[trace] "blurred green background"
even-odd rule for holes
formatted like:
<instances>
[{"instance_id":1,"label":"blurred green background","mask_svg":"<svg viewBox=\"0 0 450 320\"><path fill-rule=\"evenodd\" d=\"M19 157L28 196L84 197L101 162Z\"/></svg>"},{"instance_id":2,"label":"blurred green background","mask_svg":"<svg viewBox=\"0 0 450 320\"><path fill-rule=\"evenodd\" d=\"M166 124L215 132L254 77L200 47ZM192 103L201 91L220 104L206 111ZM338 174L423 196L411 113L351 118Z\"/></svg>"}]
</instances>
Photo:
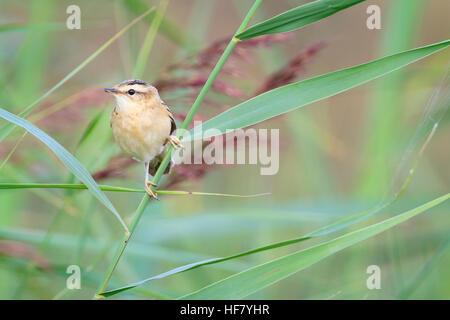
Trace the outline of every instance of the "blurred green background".
<instances>
[{"instance_id":1,"label":"blurred green background","mask_svg":"<svg viewBox=\"0 0 450 320\"><path fill-rule=\"evenodd\" d=\"M258 165L204 166L184 166L165 179L168 189L240 194L271 192L270 196L246 199L215 197L162 195L161 200L148 206L110 282L109 288L122 286L188 263L228 255L299 236L344 217L372 207L385 197L392 196L407 171L424 135L417 137L411 157L402 162L415 131L422 123L428 100L448 68L449 55L447 50L375 81L260 124L258 128L280 128L280 171L274 176L260 176ZM123 232L110 213L87 190L0 190L0 299L90 299L101 281ZM446 0L376 0L364 2L298 31L249 45L240 44L218 79L222 85L210 91L198 117L206 119L254 95L280 70L289 71L289 62L300 53L304 58L295 68L291 81L303 79L366 62L390 54L447 39L450 29L448 18L450 3ZM253 299L388 299L407 298L450 299L449 202L428 213L334 255L249 297ZM54 85L130 21L159 1L43 1L14 1L0 0L0 107L17 114ZM137 188L143 185L142 165L130 161L114 143L108 121L114 103L101 90L132 76L138 53L149 28L149 19L134 26L85 68L42 102L26 119L52 136L80 160L101 184ZM200 88L192 82L208 75L218 56L204 56L206 50L234 33L253 1L201 0L170 0L141 79L154 84L172 84L160 92L162 97L180 117L187 112ZM0 169L0 182L71 183L77 182L50 150L32 136L17 128L0 145L0 163L10 155L9 159ZM176 298L229 275L334 237L333 235L178 274L114 296L118 299ZM450 185L450 127L448 111L426 150L407 190L395 204L362 225L407 210L447 192ZM134 193L106 193L128 223L142 196ZM264 1L250 24L263 20L308 1ZM66 267L75 264L82 269L82 290L66 290ZM381 6L382 30L368 30L366 7L372 4ZM81 30L68 30L66 8L74 3L81 8ZM368 290L366 267L380 265L382 275L381 290ZM206 65L200 66L194 62L206 60ZM318 47L317 52L308 53L308 49Z\"/></svg>"}]
</instances>

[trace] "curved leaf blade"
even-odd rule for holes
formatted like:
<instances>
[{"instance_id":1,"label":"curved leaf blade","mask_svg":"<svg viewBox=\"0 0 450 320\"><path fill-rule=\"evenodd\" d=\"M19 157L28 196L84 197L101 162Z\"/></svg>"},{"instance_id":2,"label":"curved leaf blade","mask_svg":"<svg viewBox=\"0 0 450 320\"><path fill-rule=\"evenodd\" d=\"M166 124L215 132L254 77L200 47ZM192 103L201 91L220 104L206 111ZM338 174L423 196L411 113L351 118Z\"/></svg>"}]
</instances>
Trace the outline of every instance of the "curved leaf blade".
<instances>
[{"instance_id":1,"label":"curved leaf blade","mask_svg":"<svg viewBox=\"0 0 450 320\"><path fill-rule=\"evenodd\" d=\"M328 257L335 253L362 241L379 234L429 209L434 207L450 198L450 193L449 193L420 206L406 212L367 227L351 232L327 242L296 252L254 267L214 283L186 296L181 297L181 299L240 299L260 290L310 266Z\"/></svg>"},{"instance_id":2,"label":"curved leaf blade","mask_svg":"<svg viewBox=\"0 0 450 320\"><path fill-rule=\"evenodd\" d=\"M22 127L41 141L51 149L62 162L79 180L83 182L92 194L108 209L115 215L127 233L129 233L126 225L113 205L103 192L101 190L87 170L82 165L78 160L74 157L61 145L59 143L44 132L29 122L1 108L0 109L0 117L15 125Z\"/></svg>"},{"instance_id":3,"label":"curved leaf blade","mask_svg":"<svg viewBox=\"0 0 450 320\"><path fill-rule=\"evenodd\" d=\"M355 5L366 0L343 0L339 1L333 0L319 0L295 8L285 12L272 18L257 24L240 33L235 37L241 40L247 40L259 36L268 34L281 33L296 30L325 18L351 6Z\"/></svg>"},{"instance_id":4,"label":"curved leaf blade","mask_svg":"<svg viewBox=\"0 0 450 320\"><path fill-rule=\"evenodd\" d=\"M246 127L271 118L306 105L343 92L394 71L426 57L443 49L450 45L450 39L442 42L406 51L356 66L344 69L298 82L274 89L250 99L230 109L207 121L201 125L202 130L198 130L197 126L182 140L186 141L212 137L232 130Z\"/></svg>"},{"instance_id":5,"label":"curved leaf blade","mask_svg":"<svg viewBox=\"0 0 450 320\"><path fill-rule=\"evenodd\" d=\"M391 204L397 199L394 200L382 205L378 206L373 209L364 211L339 220L331 224L311 232L305 235L295 238L274 243L224 257L210 259L189 264L172 269L168 271L142 280L122 287L104 292L102 296L108 297L144 284L150 281L167 277L179 273L191 270L208 265L215 264L239 258L261 252L295 244L317 237L324 236L345 228L377 213Z\"/></svg>"}]
</instances>

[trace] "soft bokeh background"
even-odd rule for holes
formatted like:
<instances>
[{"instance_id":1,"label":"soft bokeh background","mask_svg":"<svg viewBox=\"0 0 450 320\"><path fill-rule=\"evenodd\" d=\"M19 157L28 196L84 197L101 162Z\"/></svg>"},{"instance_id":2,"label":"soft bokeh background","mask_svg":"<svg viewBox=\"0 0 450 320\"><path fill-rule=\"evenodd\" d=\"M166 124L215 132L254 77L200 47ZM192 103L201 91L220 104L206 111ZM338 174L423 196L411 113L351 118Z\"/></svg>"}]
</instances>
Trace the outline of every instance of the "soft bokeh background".
<instances>
[{"instance_id":1,"label":"soft bokeh background","mask_svg":"<svg viewBox=\"0 0 450 320\"><path fill-rule=\"evenodd\" d=\"M439 84L448 66L448 50L434 55L383 78L260 124L256 127L280 129L280 170L275 176L261 176L257 165L203 166L185 166L165 180L170 189L241 194L271 192L270 196L248 199L193 196L163 196L147 208L109 286L113 288L140 280L182 265L214 257L221 257L301 235L377 204L385 195L392 196L401 180L394 179L396 171L407 172L415 153L401 165L413 134L422 121L430 95ZM86 191L36 190L0 190L0 299L92 298L122 237L122 230L113 216ZM298 31L254 45L238 44L239 52L225 65L231 69L219 76L220 86L211 91L200 111L200 118L205 119L249 98L277 72L299 54L304 55L292 81L303 79L366 62L392 53L448 39L450 2L446 0L375 0L364 2ZM447 248L450 206L448 202L402 225L343 251L249 297L256 299L341 299L450 298L450 252ZM0 107L17 114L60 80L137 15L124 1L14 1L0 0L0 25L25 24L33 27L0 33ZM27 119L48 133L75 155L102 184L135 188L143 188L142 166L129 160L114 143L109 126L109 115L114 103L101 89L131 77L138 52L150 25L144 21L137 24L84 69L41 103ZM182 66L197 61L199 52L234 33L252 1L202 0L170 0L142 79L153 83L174 82L176 87L161 91L161 95L181 118L191 105L200 87L191 82L206 76L217 58L210 57L210 66L188 68ZM449 116L448 111L423 156L410 185L397 203L359 226L399 213L448 192L450 184ZM118 295L116 299L176 297L189 293L226 276L337 236L330 236L175 275ZM45 146L32 136L26 135L0 172L0 182L74 183L70 173ZM106 193L128 223L142 196L134 193ZM251 24L275 15L307 1L263 1ZM82 271L82 290L65 291L67 265L79 264ZM382 30L366 29L366 9L371 3L381 6ZM76 3L81 9L81 30L66 30L66 7ZM372 264L380 265L382 273L382 290L368 290L366 268ZM23 130L17 129L0 145L0 161L4 160L22 136ZM99 123L89 138L79 141L96 116ZM414 140L419 147L423 135ZM148 6L159 2L144 0Z\"/></svg>"}]
</instances>

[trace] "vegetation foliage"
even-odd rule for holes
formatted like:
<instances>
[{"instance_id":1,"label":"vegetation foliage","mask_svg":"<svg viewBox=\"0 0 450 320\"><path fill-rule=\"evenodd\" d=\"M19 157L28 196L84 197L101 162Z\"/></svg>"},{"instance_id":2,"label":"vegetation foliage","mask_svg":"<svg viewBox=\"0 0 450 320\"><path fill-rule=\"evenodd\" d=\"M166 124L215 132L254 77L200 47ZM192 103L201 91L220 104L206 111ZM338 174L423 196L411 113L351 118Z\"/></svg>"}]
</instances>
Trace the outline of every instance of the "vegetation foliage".
<instances>
[{"instance_id":1,"label":"vegetation foliage","mask_svg":"<svg viewBox=\"0 0 450 320\"><path fill-rule=\"evenodd\" d=\"M91 120L81 120L83 128L75 143L64 145L75 136L71 127L59 132L47 123L58 123L58 112L66 119L76 118L81 105L94 104L104 106L110 103L95 90L91 91L76 83L87 69L95 81L115 83L112 79L104 78L95 71L101 56L117 44L130 65L122 76L148 77L158 41L169 41L179 49L183 57L159 70L159 78L151 79L172 106L182 129L193 129L194 119L205 119L203 130L214 128L221 132L279 121L295 133L290 145L304 139L314 151L303 156L315 167L309 173L316 178L300 182L311 186L316 181L328 186L333 178L323 174L317 145L334 154L340 145L326 127L317 128L313 120L296 116L300 108L363 85L432 55L447 53L450 40L390 52L374 60L298 81L298 77L310 60L326 47L323 42L317 42L271 73L249 97L238 83L252 73L235 65L250 62L256 55L265 56L308 29L297 30L314 23L321 23L362 4L363 0L318 0L301 5L252 25L255 16L262 15L262 0L255 0L234 33L201 49L201 40L177 24L171 15L171 9L178 4L164 1L153 7L140 0L127 0L115 2L117 18L131 20L90 55L82 53L86 58L48 90L42 90L43 84L20 82L22 98L14 98L10 78L25 79L19 72L19 66L30 65L29 71L39 73L34 64L48 63L46 48L51 40L31 41L37 34L60 31L59 25L47 20L52 1L33 7L33 18L25 24L5 23L0 24L0 38L20 34L25 37L23 52L6 71L1 71L0 116L5 122L0 130L1 153L0 182L2 208L0 212L0 262L5 274L13 275L4 286L15 290L12 297L5 288L0 296L10 298L122 297L127 294L132 297L198 299L239 299L249 297L278 297L276 291L267 291L272 284L286 285L288 295L296 289L282 280L294 275L321 298L325 298L324 286L310 283L298 273L345 249L355 251L363 266L371 264L361 250L361 243L439 205L443 207L450 196L446 182L440 195L429 201L429 192L420 192L420 202L404 194L413 178L425 180L430 186L440 179L429 174L413 177L448 108L448 71L427 106L428 113L413 137L411 147L399 166L400 174L393 181L401 186L383 190L387 197L374 206L371 197L363 198L363 211L356 197L347 196L345 200L349 205L343 210L337 205L329 205L327 214L318 214L322 207L318 204L310 214L299 206L292 210L282 196L264 210L257 201L271 201L272 195L261 189L256 192L238 187L243 173L248 180L253 174L251 169L229 177L232 192L215 190L228 175L208 180L218 167L204 165L180 165L166 181L162 176L170 160L172 146L154 177L155 184L166 186L154 191L164 196L160 202L152 201L139 186L140 181L130 173L135 162L120 154L111 139L107 109L88 113ZM402 279L387 297L409 298L432 272L447 249L447 244L423 263L423 270L406 285ZM399 245L421 248L428 239L426 235L404 243L399 240L377 243L377 250L388 250L397 276L405 275L399 269L418 262L403 256L399 262ZM54 278L64 284L66 265L79 264L83 267L83 290L76 294L63 286L41 289ZM46 216L47 231L41 233L34 224L45 203L57 212L50 221ZM173 230L201 233L201 241L179 238ZM364 291L364 280L361 285L348 288L345 297L356 298ZM102 210L99 202L119 221L121 229L109 222L110 217L96 214ZM450 288L431 289L424 293L448 298ZM228 223L222 223L224 208L232 204L240 208L225 216ZM189 181L205 181L202 191L193 191ZM315 231L300 232L309 218L308 230L319 221L320 227ZM203 209L195 203L208 196L213 200ZM77 221L78 229L62 228L61 224ZM29 282L37 277L39 292L35 292ZM390 96L400 95L397 77L394 89ZM7 65L2 58L11 59L12 54L7 52L0 57L0 63ZM43 53L37 61L30 52L34 49ZM255 220L265 224L263 230L257 233ZM44 174L36 173L39 163L47 167ZM364 267L357 265L352 268L364 277ZM296 171L300 165L295 160L288 170ZM392 216L374 221L379 215L387 212ZM201 18L202 12L194 12L193 21ZM30 210L30 224L18 220L27 217ZM310 242L312 246L299 248L294 246ZM434 60L439 70L438 75L442 75L439 60ZM191 207L195 214L184 212L185 207ZM211 246L210 250L200 249L199 244ZM402 1L407 8L418 4ZM43 143L37 145L27 133ZM292 222L301 228L288 229ZM445 235L445 231L436 233L439 239ZM353 278L349 275L343 275L342 281ZM34 92L45 92L34 99ZM293 148L284 152L292 157ZM98 182L111 179L106 186ZM407 26L409 17L401 16ZM134 196L144 192L140 201ZM54 104L55 97L65 98ZM304 298L315 298L309 295L299 295ZM117 234L123 234L118 244ZM372 187L378 191L380 183ZM328 35L315 35L323 39Z\"/></svg>"}]
</instances>

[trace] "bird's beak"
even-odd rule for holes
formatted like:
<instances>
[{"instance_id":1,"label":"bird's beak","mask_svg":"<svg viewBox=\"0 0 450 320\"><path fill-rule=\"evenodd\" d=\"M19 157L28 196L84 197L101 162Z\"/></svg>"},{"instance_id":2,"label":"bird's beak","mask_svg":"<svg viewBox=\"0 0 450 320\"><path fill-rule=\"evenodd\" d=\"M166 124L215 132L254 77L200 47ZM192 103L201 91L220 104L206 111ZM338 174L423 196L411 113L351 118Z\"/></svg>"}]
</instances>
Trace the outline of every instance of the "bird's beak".
<instances>
[{"instance_id":1,"label":"bird's beak","mask_svg":"<svg viewBox=\"0 0 450 320\"><path fill-rule=\"evenodd\" d=\"M115 94L119 92L115 89L113 88L104 88L104 91L111 94Z\"/></svg>"}]
</instances>

